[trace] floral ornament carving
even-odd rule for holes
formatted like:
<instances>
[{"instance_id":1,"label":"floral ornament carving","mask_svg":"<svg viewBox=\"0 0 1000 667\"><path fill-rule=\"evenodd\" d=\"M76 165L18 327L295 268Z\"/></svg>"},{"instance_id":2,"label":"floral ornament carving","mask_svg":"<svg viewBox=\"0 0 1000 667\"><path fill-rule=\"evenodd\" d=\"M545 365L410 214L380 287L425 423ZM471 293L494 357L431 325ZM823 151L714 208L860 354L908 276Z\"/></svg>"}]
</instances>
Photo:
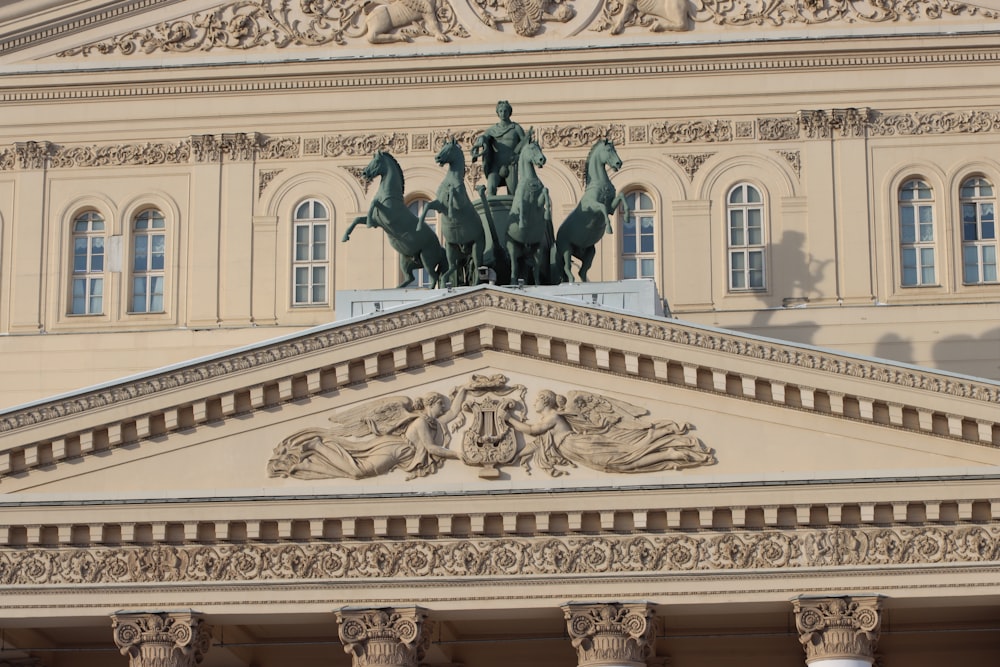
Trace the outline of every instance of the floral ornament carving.
<instances>
[{"instance_id":1,"label":"floral ornament carving","mask_svg":"<svg viewBox=\"0 0 1000 667\"><path fill-rule=\"evenodd\" d=\"M279 442L267 466L269 476L308 479L341 478L362 479L404 470L408 480L437 472L447 459L460 459L465 465L484 468L480 476L498 478L497 466L519 464L530 474L533 466L553 476L563 476L578 465L611 474L658 472L715 464L715 455L697 438L689 433L691 426L667 420L645 418L649 411L621 400L584 391L570 391L565 397L546 389L534 398L535 421L524 420L526 387L509 384L506 375L483 376L473 374L468 383L451 391L452 400L433 392L415 400L402 396L384 398L343 411L330 418L331 428L302 430ZM449 448L451 433L461 433L461 452ZM473 415L468 426L463 413Z\"/></svg>"},{"instance_id":2,"label":"floral ornament carving","mask_svg":"<svg viewBox=\"0 0 1000 667\"><path fill-rule=\"evenodd\" d=\"M197 163L217 162L221 160L223 150L221 141L216 135L208 134L202 135L192 135L190 138L192 157L193 161Z\"/></svg>"},{"instance_id":3,"label":"floral ornament carving","mask_svg":"<svg viewBox=\"0 0 1000 667\"><path fill-rule=\"evenodd\" d=\"M336 612L340 638L346 652L352 656L354 667L416 667L423 659L430 645L432 626L425 611L419 608L399 609L387 609L363 610L343 609Z\"/></svg>"},{"instance_id":4,"label":"floral ornament carving","mask_svg":"<svg viewBox=\"0 0 1000 667\"><path fill-rule=\"evenodd\" d=\"M123 655L129 655L131 667L192 667L201 663L211 644L211 629L201 620L190 613L164 612L160 613L119 613L112 616L113 639Z\"/></svg>"},{"instance_id":5,"label":"floral ornament carving","mask_svg":"<svg viewBox=\"0 0 1000 667\"><path fill-rule=\"evenodd\" d=\"M563 159L562 161L572 172L577 178L582 188L586 186L586 159Z\"/></svg>"},{"instance_id":6,"label":"floral ornament carving","mask_svg":"<svg viewBox=\"0 0 1000 667\"><path fill-rule=\"evenodd\" d=\"M342 168L353 176L356 180L363 188L366 193L368 192L370 186L373 181L365 177L365 166L343 166Z\"/></svg>"},{"instance_id":7,"label":"floral ornament carving","mask_svg":"<svg viewBox=\"0 0 1000 667\"><path fill-rule=\"evenodd\" d=\"M684 170L688 177L692 181L695 174L706 161L714 155L714 153L706 153L702 154L672 154L670 157L674 159L677 164Z\"/></svg>"},{"instance_id":8,"label":"floral ornament carving","mask_svg":"<svg viewBox=\"0 0 1000 667\"><path fill-rule=\"evenodd\" d=\"M550 21L559 22L567 22L577 14L570 0L471 0L470 5L484 24L495 30L502 30L501 23L510 23L518 36L531 37L542 31L544 22Z\"/></svg>"},{"instance_id":9,"label":"floral ornament carving","mask_svg":"<svg viewBox=\"0 0 1000 667\"><path fill-rule=\"evenodd\" d=\"M267 187L278 175L285 170L280 169L274 170L264 170L260 172L259 176L258 193L258 197L262 196L264 191Z\"/></svg>"},{"instance_id":10,"label":"floral ornament carving","mask_svg":"<svg viewBox=\"0 0 1000 667\"><path fill-rule=\"evenodd\" d=\"M191 142L182 141L178 143L155 143L68 147L60 146L55 149L50 160L51 168L115 166L140 166L170 164L181 164L189 162L192 150Z\"/></svg>"},{"instance_id":11,"label":"floral ornament carving","mask_svg":"<svg viewBox=\"0 0 1000 667\"><path fill-rule=\"evenodd\" d=\"M664 122L651 127L650 136L651 142L655 144L684 143L708 143L729 142L733 140L733 125L731 121L725 120L694 120L674 123Z\"/></svg>"},{"instance_id":12,"label":"floral ornament carving","mask_svg":"<svg viewBox=\"0 0 1000 667\"><path fill-rule=\"evenodd\" d=\"M457 21L448 0L385 0L372 6L362 0L304 0L294 3L281 0L235 0L212 10L193 14L182 19L161 23L153 27L135 31L61 52L60 57L120 54L124 55L224 50L245 51L260 48L306 47L335 44L342 45L363 37L370 43L405 41L427 35L446 42L453 36L467 37L468 33Z\"/></svg>"},{"instance_id":13,"label":"floral ornament carving","mask_svg":"<svg viewBox=\"0 0 1000 667\"><path fill-rule=\"evenodd\" d=\"M593 143L601 139L607 139L618 145L625 144L625 126L620 124L602 125L577 125L544 127L536 130L540 145L546 148L554 147L577 148L590 148Z\"/></svg>"},{"instance_id":14,"label":"floral ornament carving","mask_svg":"<svg viewBox=\"0 0 1000 667\"><path fill-rule=\"evenodd\" d=\"M46 165L46 161L50 156L54 149L54 145L47 141L28 141L14 143L14 152L17 158L18 165L22 169L43 169Z\"/></svg>"},{"instance_id":15,"label":"floral ornament carving","mask_svg":"<svg viewBox=\"0 0 1000 667\"><path fill-rule=\"evenodd\" d=\"M16 163L16 159L15 152L9 149L5 148L0 150L0 171L14 170Z\"/></svg>"},{"instance_id":16,"label":"floral ornament carving","mask_svg":"<svg viewBox=\"0 0 1000 667\"><path fill-rule=\"evenodd\" d=\"M800 634L800 641L806 653L806 662L842 659L872 661L878 640L880 628L880 600L877 596L855 597L844 596L818 599L801 597L793 601L797 629Z\"/></svg>"},{"instance_id":17,"label":"floral ornament carving","mask_svg":"<svg viewBox=\"0 0 1000 667\"><path fill-rule=\"evenodd\" d=\"M759 136L761 140L770 141L777 141L798 140L800 135L799 124L798 118L793 117L772 117L768 118L758 118L757 121Z\"/></svg>"},{"instance_id":18,"label":"floral ornament carving","mask_svg":"<svg viewBox=\"0 0 1000 667\"><path fill-rule=\"evenodd\" d=\"M262 160L291 159L298 158L301 141L301 137L268 137L263 140L258 150L258 158Z\"/></svg>"},{"instance_id":19,"label":"floral ornament carving","mask_svg":"<svg viewBox=\"0 0 1000 667\"><path fill-rule=\"evenodd\" d=\"M919 19L935 20L948 16L976 16L992 20L1000 19L1000 11L963 2L954 2L950 0L833 0L825 2L810 0L795 2L788 0L760 3L749 0L695 0L692 17L695 22L707 22L727 26L757 26L764 25L777 26L793 24L815 25L833 22L860 23L877 23L903 21L913 21Z\"/></svg>"},{"instance_id":20,"label":"floral ornament carving","mask_svg":"<svg viewBox=\"0 0 1000 667\"><path fill-rule=\"evenodd\" d=\"M797 177L801 178L801 156L799 151L779 150L775 150L775 152L784 158L792 168Z\"/></svg>"},{"instance_id":21,"label":"floral ornament carving","mask_svg":"<svg viewBox=\"0 0 1000 667\"><path fill-rule=\"evenodd\" d=\"M894 114L875 114L869 125L869 134L873 136L946 134L973 134L1000 131L1000 111L973 110L971 111L941 112L918 112Z\"/></svg>"},{"instance_id":22,"label":"floral ornament carving","mask_svg":"<svg viewBox=\"0 0 1000 667\"><path fill-rule=\"evenodd\" d=\"M561 575L618 573L754 571L776 569L881 567L891 565L996 564L1000 559L1000 527L947 525L912 528L835 528L788 531L747 531L553 537L522 537L373 541L316 541L300 543L267 543L66 548L0 548L0 585L155 584L165 582L249 582L299 580L345 580L426 577Z\"/></svg>"},{"instance_id":23,"label":"floral ornament carving","mask_svg":"<svg viewBox=\"0 0 1000 667\"><path fill-rule=\"evenodd\" d=\"M632 667L645 667L647 661L655 652L655 618L652 605L646 603L570 604L562 606L571 643L578 653L578 666L585 667L604 665L620 665Z\"/></svg>"},{"instance_id":24,"label":"floral ornament carving","mask_svg":"<svg viewBox=\"0 0 1000 667\"><path fill-rule=\"evenodd\" d=\"M354 157L359 156L370 156L379 149L396 154L404 154L408 152L409 145L407 135L400 133L390 134L338 135L325 137L323 157L337 157L345 155Z\"/></svg>"}]
</instances>

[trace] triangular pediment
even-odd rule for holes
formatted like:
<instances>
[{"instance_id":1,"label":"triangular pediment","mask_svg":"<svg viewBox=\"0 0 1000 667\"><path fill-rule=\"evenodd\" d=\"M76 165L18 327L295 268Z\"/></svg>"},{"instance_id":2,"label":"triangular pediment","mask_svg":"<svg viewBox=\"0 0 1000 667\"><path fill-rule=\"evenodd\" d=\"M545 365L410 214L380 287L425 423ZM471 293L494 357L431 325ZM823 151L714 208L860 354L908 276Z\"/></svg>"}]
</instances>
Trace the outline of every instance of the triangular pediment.
<instances>
[{"instance_id":1,"label":"triangular pediment","mask_svg":"<svg viewBox=\"0 0 1000 667\"><path fill-rule=\"evenodd\" d=\"M541 489L756 482L769 479L806 480L873 478L988 469L1000 466L997 383L698 326L668 318L644 316L504 288L480 287L304 332L0 413L3 441L1 491L84 495L112 488L124 495L166 496L178 488L198 494L431 492L452 489ZM422 450L408 426L420 419L441 431ZM429 395L447 396L438 414L431 414ZM482 447L505 450L494 459L483 459ZM537 400L540 394L556 397L549 410ZM436 455L434 447L449 448L450 454Z\"/></svg>"},{"instance_id":2,"label":"triangular pediment","mask_svg":"<svg viewBox=\"0 0 1000 667\"><path fill-rule=\"evenodd\" d=\"M566 48L584 48L603 41L610 45L664 44L699 44L707 39L739 42L843 36L861 34L922 34L930 30L977 31L1000 20L1000 3L990 0L972 4L933 0L847 3L743 2L664 0L655 3L615 2L608 0L531 0L524 2L494 3L478 0L347 0L340 2L291 3L270 0L120 0L116 2L32 3L21 0L0 12L0 62L126 63L130 66L161 63L165 57L178 62L229 62L246 58L300 59L304 57L354 57L361 51L375 56L480 51L549 49L554 43Z\"/></svg>"}]
</instances>

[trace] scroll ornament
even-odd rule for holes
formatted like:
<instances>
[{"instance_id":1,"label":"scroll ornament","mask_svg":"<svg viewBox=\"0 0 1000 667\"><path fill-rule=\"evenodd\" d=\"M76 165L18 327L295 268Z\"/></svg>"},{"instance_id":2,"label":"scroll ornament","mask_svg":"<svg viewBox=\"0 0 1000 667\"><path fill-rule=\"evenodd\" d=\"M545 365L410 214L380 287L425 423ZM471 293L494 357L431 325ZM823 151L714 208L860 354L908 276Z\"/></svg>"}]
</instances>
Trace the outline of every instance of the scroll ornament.
<instances>
[{"instance_id":1,"label":"scroll ornament","mask_svg":"<svg viewBox=\"0 0 1000 667\"><path fill-rule=\"evenodd\" d=\"M819 599L801 598L793 602L800 639L807 656L807 664L816 660L851 659L872 660L879 636L880 625L879 598L875 596L851 598L846 596Z\"/></svg>"},{"instance_id":2,"label":"scroll ornament","mask_svg":"<svg viewBox=\"0 0 1000 667\"><path fill-rule=\"evenodd\" d=\"M644 667L655 650L655 619L651 605L644 603L622 604L618 603L604 604L571 604L562 606L567 624L567 630L573 646L578 651L578 666L583 667L595 667L601 665L612 665L634 667Z\"/></svg>"},{"instance_id":3,"label":"scroll ornament","mask_svg":"<svg viewBox=\"0 0 1000 667\"><path fill-rule=\"evenodd\" d=\"M648 410L618 399L585 391L571 391L564 397L550 390L541 390L534 399L535 420L526 420L526 388L508 384L508 378L500 374L492 376L473 375L468 383L451 391L451 399L435 392L414 400L404 396L387 397L339 412L330 418L330 428L306 429L290 436L277 445L267 467L270 476L306 479L342 478L361 479L403 470L409 480L435 473L449 460L461 460L465 465L484 468L480 475L495 478L497 466L519 464L530 474L533 466L553 476L561 476L580 465L606 473L625 474L675 470L714 464L717 458L698 438L690 434L691 425L647 417ZM461 451L451 450L452 433L463 429ZM472 414L471 425L467 425L461 413Z\"/></svg>"},{"instance_id":4,"label":"scroll ornament","mask_svg":"<svg viewBox=\"0 0 1000 667\"><path fill-rule=\"evenodd\" d=\"M357 610L345 609L337 612L340 639L343 643L345 652L352 655L354 667L418 667L429 647L432 627L426 612L419 608L398 609Z\"/></svg>"},{"instance_id":5,"label":"scroll ornament","mask_svg":"<svg viewBox=\"0 0 1000 667\"><path fill-rule=\"evenodd\" d=\"M195 617L190 613L163 612L159 613L124 613L115 615L112 622L114 640L123 655L129 655L131 667L193 667L201 662L211 645L211 630L201 619Z\"/></svg>"}]
</instances>

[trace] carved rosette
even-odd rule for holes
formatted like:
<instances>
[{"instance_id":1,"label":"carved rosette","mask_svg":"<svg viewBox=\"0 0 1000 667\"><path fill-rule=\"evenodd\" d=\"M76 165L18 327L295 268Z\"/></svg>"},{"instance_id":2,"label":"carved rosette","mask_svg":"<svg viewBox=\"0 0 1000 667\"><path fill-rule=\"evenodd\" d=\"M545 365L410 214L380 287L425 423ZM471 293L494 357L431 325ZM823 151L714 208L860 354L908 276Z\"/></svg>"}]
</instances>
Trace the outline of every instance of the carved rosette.
<instances>
[{"instance_id":1,"label":"carved rosette","mask_svg":"<svg viewBox=\"0 0 1000 667\"><path fill-rule=\"evenodd\" d=\"M345 651L352 656L354 667L416 667L423 658L430 644L431 624L425 611L418 607L404 609L342 610L337 612L340 639L343 643Z\"/></svg>"},{"instance_id":2,"label":"carved rosette","mask_svg":"<svg viewBox=\"0 0 1000 667\"><path fill-rule=\"evenodd\" d=\"M648 603L629 603L587 604L570 603L562 606L572 644L578 653L578 666L583 667L598 667L606 665L645 667L647 660L655 653L655 619L652 605Z\"/></svg>"},{"instance_id":3,"label":"carved rosette","mask_svg":"<svg viewBox=\"0 0 1000 667\"><path fill-rule=\"evenodd\" d=\"M797 627L806 655L807 665L820 660L848 659L873 661L880 630L880 600L879 596L853 597L845 596L828 598L800 598L793 601Z\"/></svg>"},{"instance_id":4,"label":"carved rosette","mask_svg":"<svg viewBox=\"0 0 1000 667\"><path fill-rule=\"evenodd\" d=\"M122 654L129 656L131 667L192 667L200 663L211 646L211 629L200 619L188 612L163 612L159 613L119 613L111 617L114 639Z\"/></svg>"}]
</instances>

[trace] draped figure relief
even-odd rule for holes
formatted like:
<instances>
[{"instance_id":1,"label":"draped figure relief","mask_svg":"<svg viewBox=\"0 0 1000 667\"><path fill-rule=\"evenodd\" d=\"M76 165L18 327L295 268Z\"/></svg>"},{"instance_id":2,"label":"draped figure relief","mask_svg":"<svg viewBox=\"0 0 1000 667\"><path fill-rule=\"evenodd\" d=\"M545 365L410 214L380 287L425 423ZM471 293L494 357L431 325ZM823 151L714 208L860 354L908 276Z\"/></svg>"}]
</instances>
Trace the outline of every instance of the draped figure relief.
<instances>
[{"instance_id":1,"label":"draped figure relief","mask_svg":"<svg viewBox=\"0 0 1000 667\"><path fill-rule=\"evenodd\" d=\"M502 466L520 465L529 475L534 467L554 476L563 476L578 465L608 474L653 473L716 464L715 453L691 433L692 424L648 417L650 411L619 399L579 390L569 391L565 397L545 388L537 393L533 406L534 415L528 416L526 386L510 383L506 375L472 375L468 383L452 390L450 399L435 391L417 399L400 396L384 398L349 408L330 417L331 427L302 430L280 441L266 467L271 477L364 479L404 471L407 481L438 472L448 459L460 461L486 479L499 479Z\"/></svg>"}]
</instances>

